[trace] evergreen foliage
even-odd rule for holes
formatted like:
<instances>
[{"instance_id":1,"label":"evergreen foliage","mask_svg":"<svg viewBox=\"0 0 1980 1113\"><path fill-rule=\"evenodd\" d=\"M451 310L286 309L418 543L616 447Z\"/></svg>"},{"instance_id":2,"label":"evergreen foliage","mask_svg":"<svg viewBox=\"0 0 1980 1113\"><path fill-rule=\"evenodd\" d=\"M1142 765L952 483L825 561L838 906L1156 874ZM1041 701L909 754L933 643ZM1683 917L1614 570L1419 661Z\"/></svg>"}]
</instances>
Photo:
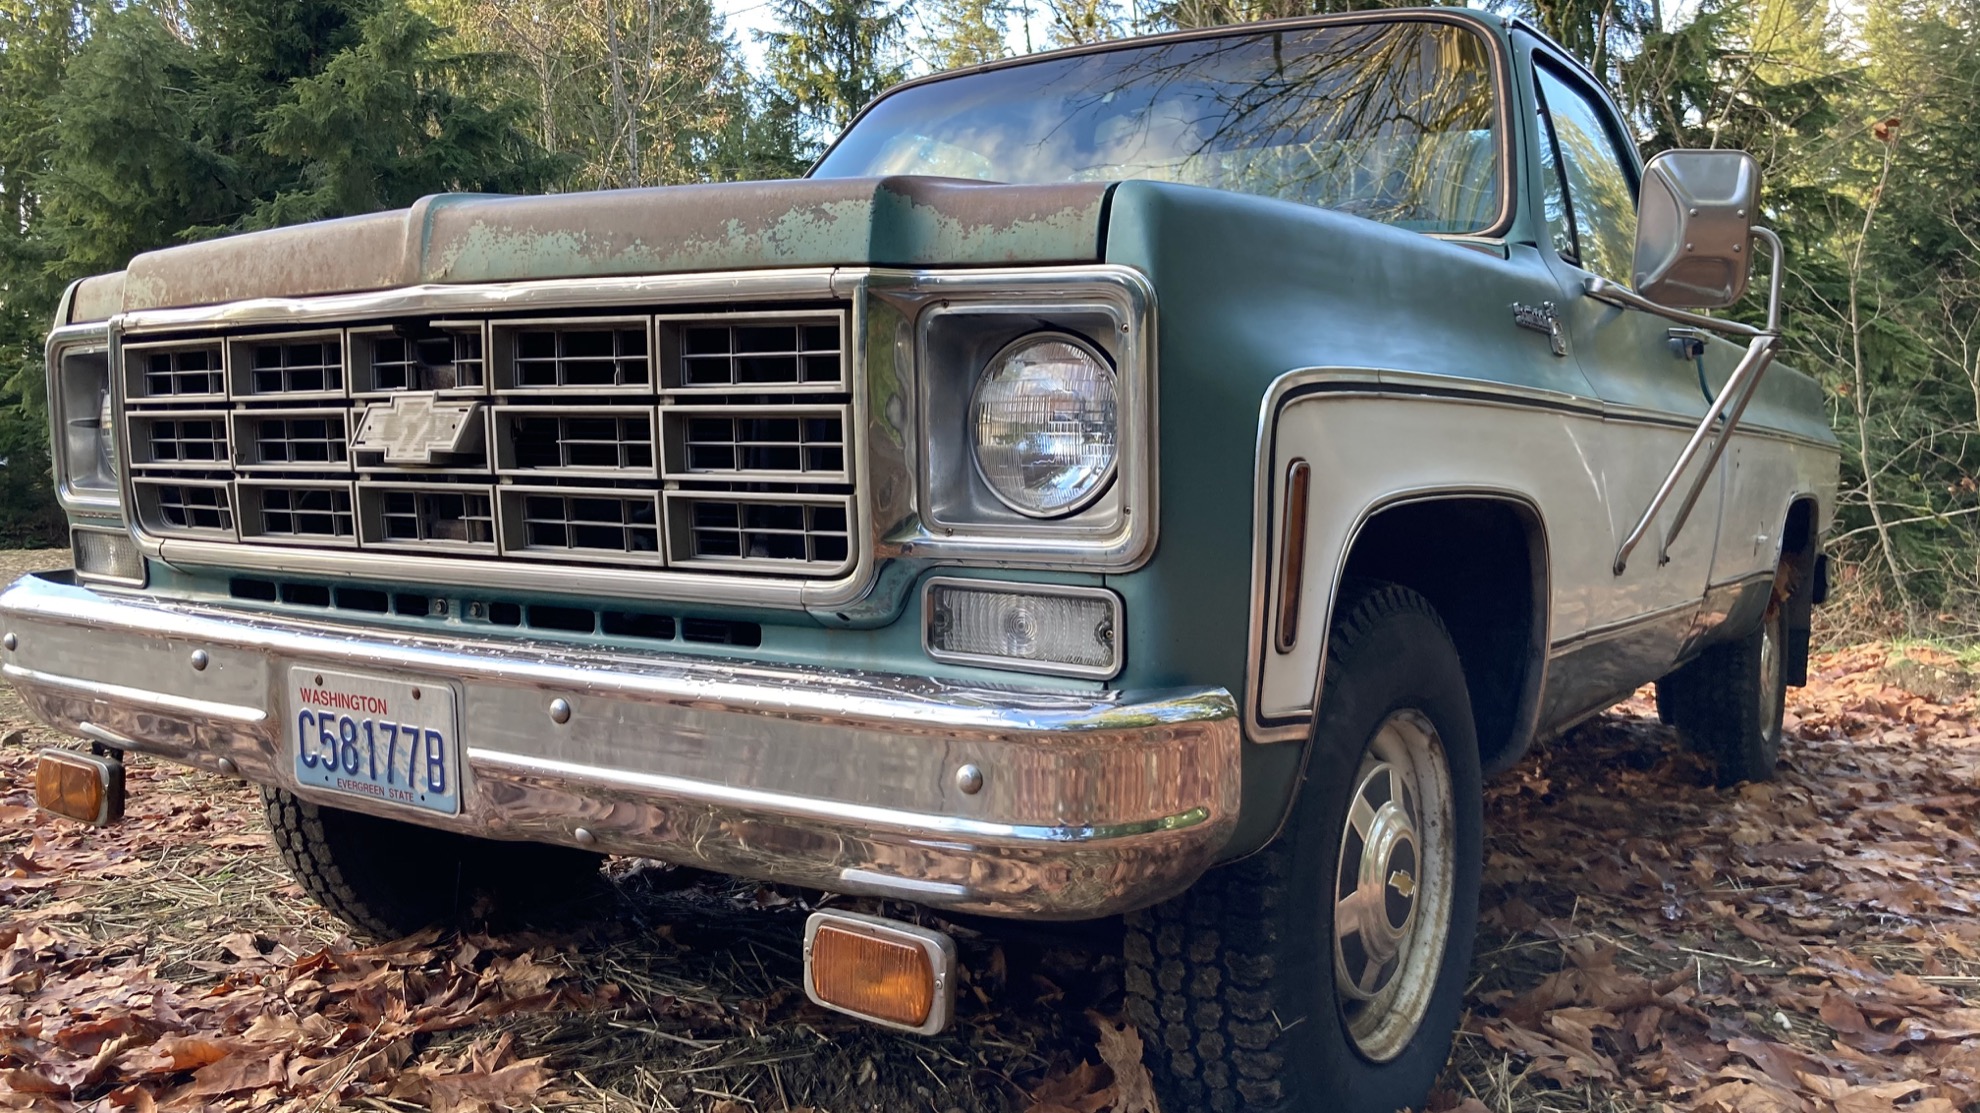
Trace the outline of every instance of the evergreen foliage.
<instances>
[{"instance_id":1,"label":"evergreen foliage","mask_svg":"<svg viewBox=\"0 0 1980 1113\"><path fill-rule=\"evenodd\" d=\"M938 71L954 69L996 60L1008 56L1004 25L1013 8L1000 0L925 0L922 19L925 30L920 44L929 69Z\"/></svg>"},{"instance_id":2,"label":"evergreen foliage","mask_svg":"<svg viewBox=\"0 0 1980 1113\"><path fill-rule=\"evenodd\" d=\"M772 80L797 111L810 139L821 142L842 129L867 102L908 75L901 52L905 36L904 11L890 0L772 0L783 29L767 33Z\"/></svg>"}]
</instances>

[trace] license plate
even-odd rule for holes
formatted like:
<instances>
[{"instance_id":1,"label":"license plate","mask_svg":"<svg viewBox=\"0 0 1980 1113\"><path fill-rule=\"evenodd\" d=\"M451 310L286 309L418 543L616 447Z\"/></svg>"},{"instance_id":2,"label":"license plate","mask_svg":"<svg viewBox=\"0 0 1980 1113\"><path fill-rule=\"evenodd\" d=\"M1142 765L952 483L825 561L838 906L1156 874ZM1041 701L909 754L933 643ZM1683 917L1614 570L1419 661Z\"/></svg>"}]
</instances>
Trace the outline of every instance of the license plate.
<instances>
[{"instance_id":1,"label":"license plate","mask_svg":"<svg viewBox=\"0 0 1980 1113\"><path fill-rule=\"evenodd\" d=\"M444 683L422 682L297 666L290 668L291 709L287 729L296 778L300 784L450 814L460 811L460 765L454 691Z\"/></svg>"}]
</instances>

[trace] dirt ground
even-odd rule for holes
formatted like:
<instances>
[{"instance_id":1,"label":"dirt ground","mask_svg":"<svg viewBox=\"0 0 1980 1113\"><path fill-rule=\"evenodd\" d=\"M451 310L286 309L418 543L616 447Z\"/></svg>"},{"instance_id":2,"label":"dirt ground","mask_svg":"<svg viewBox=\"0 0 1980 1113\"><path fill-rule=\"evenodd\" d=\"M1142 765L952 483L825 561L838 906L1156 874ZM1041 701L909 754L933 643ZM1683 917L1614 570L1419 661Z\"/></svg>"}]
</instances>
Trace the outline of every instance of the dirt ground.
<instances>
[{"instance_id":1,"label":"dirt ground","mask_svg":"<svg viewBox=\"0 0 1980 1113\"><path fill-rule=\"evenodd\" d=\"M100 832L35 813L29 780L34 749L59 739L29 721L11 689L0 695L0 1107L57 1109L426 1109L993 1111L1141 1113L1148 1105L1121 1012L1117 924L1051 932L986 921L941 921L958 935L966 978L956 1026L938 1039L897 1038L815 1009L796 988L802 918L822 897L615 860L597 897L529 934L420 936L379 948L354 942L290 883L269 845L253 789L143 759L131 761L129 819ZM1980 708L1972 672L1941 653L1868 647L1823 656L1809 688L1793 694L1783 771L1775 783L1719 791L1639 698L1538 752L1488 787L1486 889L1466 1026L1431 1108L1441 1111L1723 1110L1727 1113L1956 1113L1980 1102L1980 856L1972 829L1980 794ZM0 578L60 561L62 554L0 554Z\"/></svg>"}]
</instances>

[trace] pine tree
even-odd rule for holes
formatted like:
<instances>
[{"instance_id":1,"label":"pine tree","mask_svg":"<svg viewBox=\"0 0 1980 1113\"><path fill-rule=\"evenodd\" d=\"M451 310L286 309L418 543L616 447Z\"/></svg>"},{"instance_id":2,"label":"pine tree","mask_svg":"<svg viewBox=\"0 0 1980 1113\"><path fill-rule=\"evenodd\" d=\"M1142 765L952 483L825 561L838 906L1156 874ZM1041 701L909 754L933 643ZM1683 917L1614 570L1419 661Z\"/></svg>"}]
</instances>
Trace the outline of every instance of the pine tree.
<instances>
[{"instance_id":1,"label":"pine tree","mask_svg":"<svg viewBox=\"0 0 1980 1113\"><path fill-rule=\"evenodd\" d=\"M902 11L885 0L773 0L782 29L764 35L771 49L770 74L779 91L795 106L808 137L817 140L841 130L865 104L907 75L899 54L905 32Z\"/></svg>"},{"instance_id":2,"label":"pine tree","mask_svg":"<svg viewBox=\"0 0 1980 1113\"><path fill-rule=\"evenodd\" d=\"M64 524L48 481L48 441L42 344L61 285L46 245L34 235L44 203L34 183L44 169L54 140L49 105L86 30L85 14L77 3L0 2L0 205L6 216L0 231L0 544L50 545L63 542Z\"/></svg>"},{"instance_id":3,"label":"pine tree","mask_svg":"<svg viewBox=\"0 0 1980 1113\"><path fill-rule=\"evenodd\" d=\"M362 21L356 41L324 62L320 72L294 81L265 117L258 141L264 151L294 168L295 174L269 197L258 198L242 222L248 227L263 227L404 206L434 191L521 192L539 190L555 176L556 164L526 138L517 126L526 111L518 101L483 103L474 59L438 50L441 30L426 18L398 5L386 5Z\"/></svg>"},{"instance_id":4,"label":"pine tree","mask_svg":"<svg viewBox=\"0 0 1980 1113\"><path fill-rule=\"evenodd\" d=\"M1011 10L1009 4L998 0L926 0L924 15L926 30L920 46L933 70L946 70L993 61L1010 55L1003 28Z\"/></svg>"},{"instance_id":5,"label":"pine tree","mask_svg":"<svg viewBox=\"0 0 1980 1113\"><path fill-rule=\"evenodd\" d=\"M159 11L133 6L104 15L76 57L52 105L57 125L48 171L36 183L48 202L40 231L73 274L115 269L137 252L222 232L401 206L429 191L541 189L556 168L515 126L524 107L491 87L469 60L440 50L440 30L396 0L265 5L255 0L202 0L183 9L192 26L172 28Z\"/></svg>"},{"instance_id":6,"label":"pine tree","mask_svg":"<svg viewBox=\"0 0 1980 1113\"><path fill-rule=\"evenodd\" d=\"M1046 0L1051 14L1050 40L1054 46L1084 45L1119 37L1123 34L1124 21L1118 0Z\"/></svg>"},{"instance_id":7,"label":"pine tree","mask_svg":"<svg viewBox=\"0 0 1980 1113\"><path fill-rule=\"evenodd\" d=\"M1425 0L1157 0L1149 10L1150 20L1156 26L1191 28L1218 26L1300 16L1415 5Z\"/></svg>"},{"instance_id":8,"label":"pine tree","mask_svg":"<svg viewBox=\"0 0 1980 1113\"><path fill-rule=\"evenodd\" d=\"M753 88L742 88L730 92L731 104L725 115L726 125L711 140L706 167L707 177L714 181L735 181L801 178L811 162L808 145L803 136L796 105L768 84Z\"/></svg>"}]
</instances>

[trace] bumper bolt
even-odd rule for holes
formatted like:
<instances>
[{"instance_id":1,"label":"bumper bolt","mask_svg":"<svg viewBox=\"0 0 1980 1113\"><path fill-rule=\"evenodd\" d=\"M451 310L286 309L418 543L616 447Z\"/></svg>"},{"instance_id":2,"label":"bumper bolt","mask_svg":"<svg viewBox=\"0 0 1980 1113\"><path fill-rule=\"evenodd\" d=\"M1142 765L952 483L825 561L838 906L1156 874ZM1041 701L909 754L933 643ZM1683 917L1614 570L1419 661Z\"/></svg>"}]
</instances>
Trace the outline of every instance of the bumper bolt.
<instances>
[{"instance_id":1,"label":"bumper bolt","mask_svg":"<svg viewBox=\"0 0 1980 1113\"><path fill-rule=\"evenodd\" d=\"M570 720L572 712L571 706L567 700L558 697L549 704L549 715L553 722L560 724L565 724Z\"/></svg>"},{"instance_id":2,"label":"bumper bolt","mask_svg":"<svg viewBox=\"0 0 1980 1113\"><path fill-rule=\"evenodd\" d=\"M223 774L230 775L238 775L239 772L237 764L230 758L226 757L220 757L217 761L216 766L218 771Z\"/></svg>"},{"instance_id":3,"label":"bumper bolt","mask_svg":"<svg viewBox=\"0 0 1980 1113\"><path fill-rule=\"evenodd\" d=\"M204 671L209 663L209 656L205 650L196 650L191 654L190 661L192 669L196 671Z\"/></svg>"},{"instance_id":4,"label":"bumper bolt","mask_svg":"<svg viewBox=\"0 0 1980 1113\"><path fill-rule=\"evenodd\" d=\"M978 766L974 764L965 764L959 768L956 774L956 784L958 789L965 794L973 795L979 792L984 784L984 775Z\"/></svg>"},{"instance_id":5,"label":"bumper bolt","mask_svg":"<svg viewBox=\"0 0 1980 1113\"><path fill-rule=\"evenodd\" d=\"M591 846L596 844L596 837L588 828L580 827L573 830L573 839L582 846Z\"/></svg>"},{"instance_id":6,"label":"bumper bolt","mask_svg":"<svg viewBox=\"0 0 1980 1113\"><path fill-rule=\"evenodd\" d=\"M0 646L4 646L5 651L14 651L18 645L18 637L12 632L7 632L4 637L0 637Z\"/></svg>"}]
</instances>

